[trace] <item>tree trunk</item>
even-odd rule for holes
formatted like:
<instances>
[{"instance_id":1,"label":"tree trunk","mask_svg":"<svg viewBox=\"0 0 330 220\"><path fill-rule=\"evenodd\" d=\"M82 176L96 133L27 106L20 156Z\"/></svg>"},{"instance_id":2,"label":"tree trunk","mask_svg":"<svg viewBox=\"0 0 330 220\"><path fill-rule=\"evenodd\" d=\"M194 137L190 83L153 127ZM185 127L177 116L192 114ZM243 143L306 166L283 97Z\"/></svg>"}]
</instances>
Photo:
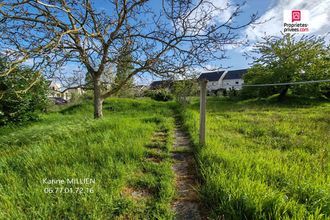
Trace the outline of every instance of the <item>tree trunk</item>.
<instances>
[{"instance_id":1,"label":"tree trunk","mask_svg":"<svg viewBox=\"0 0 330 220\"><path fill-rule=\"evenodd\" d=\"M101 96L101 88L100 77L94 77L93 80L94 98L94 117L95 119L100 118L103 116L102 110L103 100Z\"/></svg>"},{"instance_id":2,"label":"tree trunk","mask_svg":"<svg viewBox=\"0 0 330 220\"><path fill-rule=\"evenodd\" d=\"M285 97L288 91L289 87L289 85L285 86L285 88L281 90L278 98L279 101L283 101L283 100Z\"/></svg>"}]
</instances>

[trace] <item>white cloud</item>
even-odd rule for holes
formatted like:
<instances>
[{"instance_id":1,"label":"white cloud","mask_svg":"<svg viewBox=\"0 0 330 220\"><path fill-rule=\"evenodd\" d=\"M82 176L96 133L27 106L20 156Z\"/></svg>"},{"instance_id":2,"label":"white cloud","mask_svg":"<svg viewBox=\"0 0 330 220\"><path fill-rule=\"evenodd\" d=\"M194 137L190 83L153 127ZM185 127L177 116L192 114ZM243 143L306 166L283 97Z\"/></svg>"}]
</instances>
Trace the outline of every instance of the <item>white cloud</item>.
<instances>
[{"instance_id":1,"label":"white cloud","mask_svg":"<svg viewBox=\"0 0 330 220\"><path fill-rule=\"evenodd\" d=\"M228 21L235 10L235 6L232 5L231 0L208 0L210 1L206 1L201 5L192 13L191 12L190 18L192 19L201 20L198 18L201 18L205 16L211 20L208 21L212 23L214 22L221 21L219 22L224 22ZM210 12L206 15L205 12ZM197 3L197 2L198 1L194 2Z\"/></svg>"},{"instance_id":2,"label":"white cloud","mask_svg":"<svg viewBox=\"0 0 330 220\"><path fill-rule=\"evenodd\" d=\"M235 9L231 4L232 4L230 0L210 0L211 3L216 7L221 9L214 13L215 20L216 19L223 22L227 21L231 16L233 13Z\"/></svg>"},{"instance_id":3,"label":"white cloud","mask_svg":"<svg viewBox=\"0 0 330 220\"><path fill-rule=\"evenodd\" d=\"M262 21L272 19L265 23L248 27L245 31L246 36L247 34L248 39L253 41L258 40L262 37L266 35L279 36L283 28L283 11L296 9L297 10L308 10L310 15L309 25L310 25L310 34L322 35L330 30L330 13L329 15L330 7L330 0L325 0L321 1L319 0L299 1L295 1L279 0L263 15L261 17L259 21Z\"/></svg>"}]
</instances>

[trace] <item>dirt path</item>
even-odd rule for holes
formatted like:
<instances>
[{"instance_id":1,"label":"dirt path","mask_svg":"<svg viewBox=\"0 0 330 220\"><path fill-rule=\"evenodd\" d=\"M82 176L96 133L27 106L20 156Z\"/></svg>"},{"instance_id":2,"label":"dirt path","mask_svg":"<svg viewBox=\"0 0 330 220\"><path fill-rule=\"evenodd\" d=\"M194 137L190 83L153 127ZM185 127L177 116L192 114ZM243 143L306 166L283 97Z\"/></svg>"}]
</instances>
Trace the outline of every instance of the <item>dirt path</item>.
<instances>
[{"instance_id":1,"label":"dirt path","mask_svg":"<svg viewBox=\"0 0 330 220\"><path fill-rule=\"evenodd\" d=\"M173 159L173 169L175 173L175 177L176 185L177 195L172 205L173 210L176 214L175 219L185 219L194 220L201 219L199 207L199 200L197 192L198 183L197 178L196 163L194 158L191 144L187 134L183 131L179 122L177 121L175 131L175 138L172 155Z\"/></svg>"}]
</instances>

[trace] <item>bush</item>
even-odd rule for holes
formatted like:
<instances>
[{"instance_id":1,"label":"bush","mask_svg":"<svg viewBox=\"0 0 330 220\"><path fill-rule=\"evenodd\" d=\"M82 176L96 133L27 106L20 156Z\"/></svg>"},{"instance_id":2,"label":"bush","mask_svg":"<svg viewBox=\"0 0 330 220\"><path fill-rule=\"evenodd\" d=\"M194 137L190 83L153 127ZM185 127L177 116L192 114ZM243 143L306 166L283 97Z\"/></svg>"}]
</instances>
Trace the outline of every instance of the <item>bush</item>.
<instances>
[{"instance_id":1,"label":"bush","mask_svg":"<svg viewBox=\"0 0 330 220\"><path fill-rule=\"evenodd\" d=\"M15 71L6 76L0 77L0 90L2 94L0 101L0 125L4 125L10 123L19 123L32 120L36 120L38 118L36 112L39 110L44 110L47 104L47 83L42 76L39 76L39 74L28 69L23 67L18 67ZM0 65L0 73L4 68L3 61Z\"/></svg>"},{"instance_id":2,"label":"bush","mask_svg":"<svg viewBox=\"0 0 330 220\"><path fill-rule=\"evenodd\" d=\"M230 88L227 93L229 97L234 98L232 97L237 97L239 93L240 92L234 89Z\"/></svg>"},{"instance_id":3,"label":"bush","mask_svg":"<svg viewBox=\"0 0 330 220\"><path fill-rule=\"evenodd\" d=\"M189 99L190 96L196 96L197 94L198 89L198 85L197 81L193 80L181 80L179 81L175 81L173 87L172 91L176 99L176 101L180 103L181 104L185 104L189 103L190 100Z\"/></svg>"},{"instance_id":4,"label":"bush","mask_svg":"<svg viewBox=\"0 0 330 220\"><path fill-rule=\"evenodd\" d=\"M325 39L313 36L308 37L304 36L297 38L292 35L287 34L282 36L281 38L267 37L256 45L254 51L259 58L254 61L254 64L244 76L244 81L245 85L252 84L292 83L302 81L324 80L330 78L330 46L326 44ZM278 94L279 101L283 101L286 95L291 94L296 96L317 97L327 96L329 87L329 83L316 83L312 84L284 85L277 85L258 87L244 87L241 92L243 98L262 98Z\"/></svg>"},{"instance_id":5,"label":"bush","mask_svg":"<svg viewBox=\"0 0 330 220\"><path fill-rule=\"evenodd\" d=\"M157 101L166 101L164 102L168 101L173 100L173 95L167 90L163 89L159 89L157 90L149 90L146 92L146 96L151 98Z\"/></svg>"}]
</instances>

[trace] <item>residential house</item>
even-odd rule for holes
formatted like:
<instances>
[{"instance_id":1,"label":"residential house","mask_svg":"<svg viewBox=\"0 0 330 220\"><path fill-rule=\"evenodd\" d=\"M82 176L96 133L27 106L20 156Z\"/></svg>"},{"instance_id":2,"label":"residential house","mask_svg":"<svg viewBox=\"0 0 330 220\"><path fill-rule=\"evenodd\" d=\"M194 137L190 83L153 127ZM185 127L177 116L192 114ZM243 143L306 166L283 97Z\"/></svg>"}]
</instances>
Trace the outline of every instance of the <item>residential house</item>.
<instances>
[{"instance_id":1,"label":"residential house","mask_svg":"<svg viewBox=\"0 0 330 220\"><path fill-rule=\"evenodd\" d=\"M68 101L69 100L71 100L73 96L80 96L84 94L85 92L82 88L76 87L78 88L71 88L67 89L62 92L62 98L63 98Z\"/></svg>"},{"instance_id":2,"label":"residential house","mask_svg":"<svg viewBox=\"0 0 330 220\"><path fill-rule=\"evenodd\" d=\"M55 81L50 81L49 79L48 84L49 84L48 87L49 87L48 98L56 98L56 97L58 98L62 97L62 94L60 90L61 88L60 84L53 82Z\"/></svg>"},{"instance_id":3,"label":"residential house","mask_svg":"<svg viewBox=\"0 0 330 220\"><path fill-rule=\"evenodd\" d=\"M172 88L173 84L174 81L172 80L163 80L159 81L154 81L150 84L149 89L153 90L160 89L166 89L170 90Z\"/></svg>"},{"instance_id":4,"label":"residential house","mask_svg":"<svg viewBox=\"0 0 330 220\"><path fill-rule=\"evenodd\" d=\"M143 96L144 92L148 89L148 86L144 85L134 85L133 87L134 95L138 97L141 96Z\"/></svg>"},{"instance_id":5,"label":"residential house","mask_svg":"<svg viewBox=\"0 0 330 220\"><path fill-rule=\"evenodd\" d=\"M242 87L243 82L244 84L243 76L247 71L247 69L239 69L241 70L220 71L210 72L206 73L202 73L199 78L199 80L204 79L208 80L207 86L207 90L210 92L216 92L222 90L227 90L231 89L240 90Z\"/></svg>"},{"instance_id":6,"label":"residential house","mask_svg":"<svg viewBox=\"0 0 330 220\"><path fill-rule=\"evenodd\" d=\"M226 90L233 89L238 90L242 89L242 86L244 82L243 77L247 72L247 69L242 69L238 70L231 70L227 72L226 73L224 77L223 77L221 89L222 88Z\"/></svg>"},{"instance_id":7,"label":"residential house","mask_svg":"<svg viewBox=\"0 0 330 220\"><path fill-rule=\"evenodd\" d=\"M62 90L60 84L56 83L53 81L48 81L49 83L49 89L48 98L52 99L55 98L62 98L67 101L71 100L71 98L75 95L79 96L85 93L85 91L81 88L71 88Z\"/></svg>"},{"instance_id":8,"label":"residential house","mask_svg":"<svg viewBox=\"0 0 330 220\"><path fill-rule=\"evenodd\" d=\"M205 79L208 81L207 86L207 91L215 91L219 90L222 86L222 80L224 76L225 71L218 71L214 72L202 73L198 79L200 80Z\"/></svg>"}]
</instances>

